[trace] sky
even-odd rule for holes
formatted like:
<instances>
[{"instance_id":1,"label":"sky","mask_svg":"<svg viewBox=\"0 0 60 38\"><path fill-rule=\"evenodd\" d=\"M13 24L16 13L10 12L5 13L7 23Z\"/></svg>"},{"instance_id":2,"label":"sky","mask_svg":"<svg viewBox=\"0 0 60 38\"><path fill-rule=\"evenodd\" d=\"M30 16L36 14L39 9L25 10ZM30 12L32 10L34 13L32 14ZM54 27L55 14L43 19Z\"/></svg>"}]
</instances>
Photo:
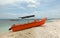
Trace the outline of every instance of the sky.
<instances>
[{"instance_id":1,"label":"sky","mask_svg":"<svg viewBox=\"0 0 60 38\"><path fill-rule=\"evenodd\" d=\"M60 0L0 0L0 19L5 19L16 18L29 15L35 15L35 18L45 18L43 17L52 18L60 18Z\"/></svg>"}]
</instances>

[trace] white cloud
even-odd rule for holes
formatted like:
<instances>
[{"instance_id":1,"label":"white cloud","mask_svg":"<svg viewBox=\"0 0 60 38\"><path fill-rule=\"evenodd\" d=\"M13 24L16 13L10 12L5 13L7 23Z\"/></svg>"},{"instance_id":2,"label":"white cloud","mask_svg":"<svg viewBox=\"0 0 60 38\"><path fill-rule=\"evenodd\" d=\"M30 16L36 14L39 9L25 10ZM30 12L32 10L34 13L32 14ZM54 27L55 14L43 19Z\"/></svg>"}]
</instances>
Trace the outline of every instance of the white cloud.
<instances>
[{"instance_id":1,"label":"white cloud","mask_svg":"<svg viewBox=\"0 0 60 38\"><path fill-rule=\"evenodd\" d=\"M23 3L21 2L26 2L28 4L27 7L36 7L41 3L37 1L39 0L22 0L18 2L20 2Z\"/></svg>"},{"instance_id":2,"label":"white cloud","mask_svg":"<svg viewBox=\"0 0 60 38\"><path fill-rule=\"evenodd\" d=\"M34 7L35 8L41 4L39 2L35 2L34 4L34 2L30 2L28 6L26 7L31 7L29 8Z\"/></svg>"},{"instance_id":3,"label":"white cloud","mask_svg":"<svg viewBox=\"0 0 60 38\"><path fill-rule=\"evenodd\" d=\"M15 0L0 0L0 5L12 4L13 3L17 1Z\"/></svg>"},{"instance_id":4,"label":"white cloud","mask_svg":"<svg viewBox=\"0 0 60 38\"><path fill-rule=\"evenodd\" d=\"M23 1L28 2L30 1L26 0L0 0L0 4L3 5L10 4L18 2L25 2Z\"/></svg>"},{"instance_id":5,"label":"white cloud","mask_svg":"<svg viewBox=\"0 0 60 38\"><path fill-rule=\"evenodd\" d=\"M21 6L15 3L17 3L22 4L20 3L26 2L28 4L27 7L37 7L40 3L36 0L0 0L0 5L5 5L12 4L18 7Z\"/></svg>"},{"instance_id":6,"label":"white cloud","mask_svg":"<svg viewBox=\"0 0 60 38\"><path fill-rule=\"evenodd\" d=\"M39 4L43 1L44 2L50 2L55 0L0 0L0 5L6 5L10 4L18 7L19 8L20 8L20 4L24 2L28 3L27 7L31 8L35 8L39 6L41 5ZM19 3L19 4L18 5L18 3Z\"/></svg>"},{"instance_id":7,"label":"white cloud","mask_svg":"<svg viewBox=\"0 0 60 38\"><path fill-rule=\"evenodd\" d=\"M28 6L26 7L33 7L35 8L41 3L37 1L39 0L28 0L30 1L26 1L28 2Z\"/></svg>"}]
</instances>

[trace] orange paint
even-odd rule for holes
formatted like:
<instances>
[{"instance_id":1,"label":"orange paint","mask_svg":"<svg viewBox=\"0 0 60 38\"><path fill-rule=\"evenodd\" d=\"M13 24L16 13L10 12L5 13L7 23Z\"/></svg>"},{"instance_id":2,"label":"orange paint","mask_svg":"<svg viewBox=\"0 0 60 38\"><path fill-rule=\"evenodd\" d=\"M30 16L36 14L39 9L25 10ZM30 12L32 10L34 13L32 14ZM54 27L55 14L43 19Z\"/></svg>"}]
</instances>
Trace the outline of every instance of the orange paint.
<instances>
[{"instance_id":1,"label":"orange paint","mask_svg":"<svg viewBox=\"0 0 60 38\"><path fill-rule=\"evenodd\" d=\"M47 18L43 18L43 19L38 21L38 20L30 23L24 24L18 24L12 25L11 30L12 28L13 33L14 32L26 29L34 27L41 26L46 22Z\"/></svg>"}]
</instances>

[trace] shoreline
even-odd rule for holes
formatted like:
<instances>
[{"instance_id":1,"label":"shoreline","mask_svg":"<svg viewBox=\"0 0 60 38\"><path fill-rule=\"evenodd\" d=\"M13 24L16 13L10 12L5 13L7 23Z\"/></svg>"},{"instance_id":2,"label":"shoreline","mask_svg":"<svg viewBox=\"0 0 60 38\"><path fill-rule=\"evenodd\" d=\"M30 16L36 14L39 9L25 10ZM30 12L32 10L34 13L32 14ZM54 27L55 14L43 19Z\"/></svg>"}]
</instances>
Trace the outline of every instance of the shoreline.
<instances>
[{"instance_id":1,"label":"shoreline","mask_svg":"<svg viewBox=\"0 0 60 38\"><path fill-rule=\"evenodd\" d=\"M36 27L29 29L21 31L15 32L10 32L8 31L4 33L1 35L0 34L0 38L60 38L60 20L53 20L53 22L51 22L47 23L42 26L38 27Z\"/></svg>"}]
</instances>

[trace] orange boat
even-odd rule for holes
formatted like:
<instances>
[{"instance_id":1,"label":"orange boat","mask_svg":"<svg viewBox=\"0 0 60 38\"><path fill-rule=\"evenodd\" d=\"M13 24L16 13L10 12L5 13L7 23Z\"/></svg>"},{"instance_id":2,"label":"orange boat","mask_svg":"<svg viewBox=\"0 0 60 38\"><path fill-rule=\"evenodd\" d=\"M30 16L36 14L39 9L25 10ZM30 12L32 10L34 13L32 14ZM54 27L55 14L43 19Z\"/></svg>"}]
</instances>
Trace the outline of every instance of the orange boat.
<instances>
[{"instance_id":1,"label":"orange boat","mask_svg":"<svg viewBox=\"0 0 60 38\"><path fill-rule=\"evenodd\" d=\"M26 29L34 27L41 26L46 22L47 18L43 18L42 20L36 20L33 22L25 24L13 24L11 28L8 30L12 30L14 32Z\"/></svg>"}]
</instances>

